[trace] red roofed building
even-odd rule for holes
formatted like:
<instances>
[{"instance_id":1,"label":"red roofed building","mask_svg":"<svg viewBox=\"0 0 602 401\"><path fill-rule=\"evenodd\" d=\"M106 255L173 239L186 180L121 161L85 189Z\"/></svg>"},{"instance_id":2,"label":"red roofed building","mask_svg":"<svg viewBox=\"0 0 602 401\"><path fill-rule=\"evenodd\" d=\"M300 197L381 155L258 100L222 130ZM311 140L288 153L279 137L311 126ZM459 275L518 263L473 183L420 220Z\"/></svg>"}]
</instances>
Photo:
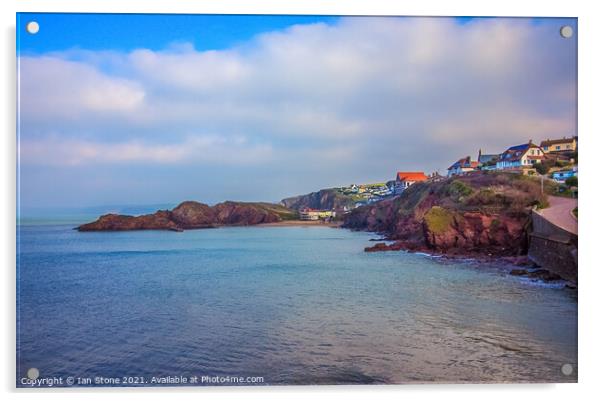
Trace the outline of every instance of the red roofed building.
<instances>
[{"instance_id":1,"label":"red roofed building","mask_svg":"<svg viewBox=\"0 0 602 401\"><path fill-rule=\"evenodd\" d=\"M398 194L402 192L410 186L417 182L427 181L428 177L422 172L397 172L396 180L395 185L395 193Z\"/></svg>"}]
</instances>

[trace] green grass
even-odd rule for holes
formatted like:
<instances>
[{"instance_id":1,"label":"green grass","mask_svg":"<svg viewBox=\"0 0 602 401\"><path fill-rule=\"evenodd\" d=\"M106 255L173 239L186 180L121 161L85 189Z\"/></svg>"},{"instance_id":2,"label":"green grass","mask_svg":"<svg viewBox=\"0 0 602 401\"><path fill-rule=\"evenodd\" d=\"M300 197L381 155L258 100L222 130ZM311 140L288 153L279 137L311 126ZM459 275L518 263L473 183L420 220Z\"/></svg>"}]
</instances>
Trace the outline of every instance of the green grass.
<instances>
[{"instance_id":1,"label":"green grass","mask_svg":"<svg viewBox=\"0 0 602 401\"><path fill-rule=\"evenodd\" d=\"M438 206L434 206L425 214L424 218L428 228L430 231L436 234L440 234L446 231L451 225L453 221L453 215L450 211Z\"/></svg>"},{"instance_id":2,"label":"green grass","mask_svg":"<svg viewBox=\"0 0 602 401\"><path fill-rule=\"evenodd\" d=\"M261 210L278 214L282 220L297 220L299 217L299 213L296 211L285 207L281 205L263 202L234 202L240 204L245 204L259 210Z\"/></svg>"},{"instance_id":3,"label":"green grass","mask_svg":"<svg viewBox=\"0 0 602 401\"><path fill-rule=\"evenodd\" d=\"M362 186L369 188L376 188L386 186L386 183L382 182L384 183L376 183L366 184L362 184Z\"/></svg>"}]
</instances>

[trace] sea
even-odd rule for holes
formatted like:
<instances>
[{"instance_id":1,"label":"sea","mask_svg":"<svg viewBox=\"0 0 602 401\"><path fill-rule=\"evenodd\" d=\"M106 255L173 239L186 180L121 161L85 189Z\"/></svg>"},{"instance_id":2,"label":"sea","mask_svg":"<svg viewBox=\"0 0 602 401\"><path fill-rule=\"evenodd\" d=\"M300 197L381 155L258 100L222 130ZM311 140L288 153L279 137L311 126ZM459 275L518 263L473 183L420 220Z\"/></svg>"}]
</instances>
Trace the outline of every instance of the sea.
<instances>
[{"instance_id":1,"label":"sea","mask_svg":"<svg viewBox=\"0 0 602 401\"><path fill-rule=\"evenodd\" d=\"M291 227L233 227L184 231L77 232L74 223L29 221L17 226L17 387L69 386L258 385L573 382L577 379L577 292L560 283L545 283L508 274L512 266L468 260L450 260L423 254L401 252L363 252L375 234L321 226Z\"/></svg>"}]
</instances>

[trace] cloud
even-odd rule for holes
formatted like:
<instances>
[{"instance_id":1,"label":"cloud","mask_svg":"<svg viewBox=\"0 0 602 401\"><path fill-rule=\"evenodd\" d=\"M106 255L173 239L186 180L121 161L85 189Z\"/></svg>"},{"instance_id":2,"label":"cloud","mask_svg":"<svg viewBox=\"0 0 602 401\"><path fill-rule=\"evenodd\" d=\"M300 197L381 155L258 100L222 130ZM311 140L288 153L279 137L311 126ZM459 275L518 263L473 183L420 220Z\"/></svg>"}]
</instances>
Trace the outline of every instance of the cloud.
<instances>
[{"instance_id":1,"label":"cloud","mask_svg":"<svg viewBox=\"0 0 602 401\"><path fill-rule=\"evenodd\" d=\"M112 143L95 142L76 139L64 139L55 136L33 141L24 140L20 143L22 163L35 165L74 166L86 164L112 164L145 163L170 164L179 163L215 163L233 165L242 165L268 162L272 156L272 148L268 145L249 145L246 139L241 137L230 140L213 136L193 136L180 143L174 144L151 144L135 141Z\"/></svg>"},{"instance_id":2,"label":"cloud","mask_svg":"<svg viewBox=\"0 0 602 401\"><path fill-rule=\"evenodd\" d=\"M274 182L291 182L290 187L281 186L282 195L351 182L392 177L395 169L443 170L460 156L475 155L479 148L501 152L507 145L576 133L576 43L559 36L558 27L574 20L476 19L462 25L449 18L347 18L330 24L319 23L293 26L281 31L268 32L224 50L198 51L190 44L178 43L164 50L101 51L75 50L20 57L20 126L22 163L36 165L154 164L245 165L271 169ZM250 167L242 172L250 183L258 178L259 170Z\"/></svg>"},{"instance_id":3,"label":"cloud","mask_svg":"<svg viewBox=\"0 0 602 401\"><path fill-rule=\"evenodd\" d=\"M125 114L131 112L143 104L145 93L142 85L135 81L122 78L109 76L99 71L94 67L84 63L65 60L60 58L43 56L39 57L21 56L19 60L19 96L21 116L26 119L39 119L46 123L52 124L53 120L67 119L108 113L117 114Z\"/></svg>"}]
</instances>

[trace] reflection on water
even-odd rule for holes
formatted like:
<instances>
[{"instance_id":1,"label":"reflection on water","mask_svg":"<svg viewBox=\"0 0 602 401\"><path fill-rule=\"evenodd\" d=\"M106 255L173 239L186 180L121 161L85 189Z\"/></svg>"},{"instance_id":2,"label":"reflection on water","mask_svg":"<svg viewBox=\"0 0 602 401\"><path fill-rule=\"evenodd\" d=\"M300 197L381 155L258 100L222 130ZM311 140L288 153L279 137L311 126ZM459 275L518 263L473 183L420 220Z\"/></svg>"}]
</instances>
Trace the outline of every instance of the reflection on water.
<instances>
[{"instance_id":1,"label":"reflection on water","mask_svg":"<svg viewBox=\"0 0 602 401\"><path fill-rule=\"evenodd\" d=\"M576 373L565 377L560 367L567 362L577 366L576 301L574 292L552 286L539 286L508 275L504 268L485 267L474 263L451 262L422 255L399 253L363 253L370 235L322 227L262 227L188 231L183 233L162 232L80 233L63 226L21 226L19 234L18 377L23 377L28 368L37 367L43 375L117 376L208 375L264 376L266 384L408 383L417 382L576 382Z\"/></svg>"}]
</instances>

